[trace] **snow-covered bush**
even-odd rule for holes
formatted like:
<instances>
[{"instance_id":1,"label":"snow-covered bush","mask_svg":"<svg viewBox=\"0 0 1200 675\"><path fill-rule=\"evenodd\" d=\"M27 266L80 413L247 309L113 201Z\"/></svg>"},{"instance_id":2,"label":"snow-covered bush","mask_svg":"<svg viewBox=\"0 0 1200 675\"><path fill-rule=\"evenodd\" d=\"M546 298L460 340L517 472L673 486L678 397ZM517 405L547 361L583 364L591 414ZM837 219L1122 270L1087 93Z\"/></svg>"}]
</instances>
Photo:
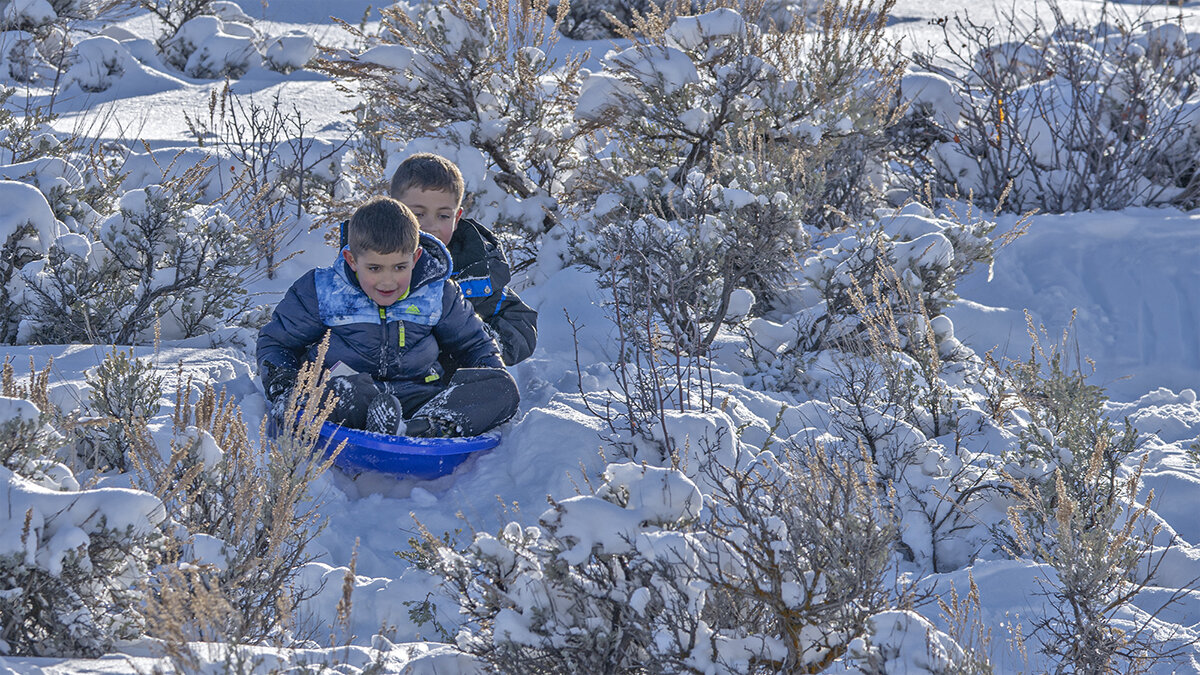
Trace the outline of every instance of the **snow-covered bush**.
<instances>
[{"instance_id":1,"label":"snow-covered bush","mask_svg":"<svg viewBox=\"0 0 1200 675\"><path fill-rule=\"evenodd\" d=\"M550 17L557 17L559 13L565 10L565 15L559 23L559 29L564 36L578 40L588 40L611 39L618 36L617 26L631 24L637 15L645 13L651 6L661 6L662 3L655 0L575 0L568 3L553 1L545 8Z\"/></svg>"},{"instance_id":2,"label":"snow-covered bush","mask_svg":"<svg viewBox=\"0 0 1200 675\"><path fill-rule=\"evenodd\" d=\"M309 364L302 371L284 417L289 420L274 438L264 437L258 445L251 442L245 422L232 399L206 385L197 401L190 400L190 383L179 390L173 420L158 430L141 423L141 438L156 438L134 449L135 484L161 497L176 539L150 584L150 611L169 621L147 628L150 634L169 639L236 641L241 644L284 639L283 631L293 626L295 606L321 589L299 587L300 570L315 557L307 547L325 524L308 486L333 464L317 434L332 408L332 401L322 399L327 373ZM301 417L297 401L308 401Z\"/></svg>"},{"instance_id":3,"label":"snow-covered bush","mask_svg":"<svg viewBox=\"0 0 1200 675\"><path fill-rule=\"evenodd\" d=\"M857 675L961 675L990 673L991 669L984 663L971 662L969 654L947 634L939 630L918 613L910 610L889 610L870 617L868 636L856 639L851 645L849 655L858 668L848 671Z\"/></svg>"},{"instance_id":4,"label":"snow-covered bush","mask_svg":"<svg viewBox=\"0 0 1200 675\"><path fill-rule=\"evenodd\" d=\"M147 577L153 553L161 547L162 537L158 527L164 516L160 500L141 491L113 487L82 489L66 466L55 461L55 451L63 443L64 433L51 424L57 418L27 400L9 397L16 392L6 363L3 395L0 399L0 456L5 457L0 472L0 497L6 505L0 529L0 654L45 656L98 655L109 650L115 640L137 637L143 629L141 593L136 585ZM39 397L47 407L44 377L37 386L31 373L31 389L41 389Z\"/></svg>"},{"instance_id":5,"label":"snow-covered bush","mask_svg":"<svg viewBox=\"0 0 1200 675\"><path fill-rule=\"evenodd\" d=\"M114 11L120 3L104 3L87 0L3 0L0 4L0 76L22 82L48 84L57 90L67 84L62 78L63 73L76 59L73 30L82 21L101 19L101 13Z\"/></svg>"},{"instance_id":6,"label":"snow-covered bush","mask_svg":"<svg viewBox=\"0 0 1200 675\"><path fill-rule=\"evenodd\" d=\"M442 540L426 532L420 560L444 577L469 622L457 633L457 646L503 672L689 672L734 673L819 672L845 653L851 640L864 633L867 618L903 600L884 580L893 526L882 520L878 497L863 487L861 474L813 449L778 458L766 451L753 458L741 448L742 458L725 465L710 463L698 484L681 471L631 463L609 464L595 493L552 502L535 527L512 522L495 535L480 532L464 551L455 551Z\"/></svg>"},{"instance_id":7,"label":"snow-covered bush","mask_svg":"<svg viewBox=\"0 0 1200 675\"><path fill-rule=\"evenodd\" d=\"M883 33L887 6L827 4L813 25L798 21L785 30L757 27L754 14L745 16L731 9L719 9L695 16L674 18L659 12L646 21L645 35L633 36L633 46L606 54L603 70L588 77L575 112L576 120L603 123L620 150L596 177L604 189L629 192L622 179L657 168L680 190L697 168L724 187L751 190L745 177L723 165L733 157L772 164L772 171L791 184L788 193L801 204L806 221L816 225L843 221L831 218L830 208L857 217L875 189L869 175L877 170L880 157L858 152L852 142L861 136L880 136L879 99L888 95L899 57ZM859 162L857 169L841 164L835 172L829 162ZM770 141L792 150L773 155Z\"/></svg>"},{"instance_id":8,"label":"snow-covered bush","mask_svg":"<svg viewBox=\"0 0 1200 675\"><path fill-rule=\"evenodd\" d=\"M38 71L45 63L37 47L36 37L29 32L14 30L0 31L0 75L22 83L30 83L38 79Z\"/></svg>"},{"instance_id":9,"label":"snow-covered bush","mask_svg":"<svg viewBox=\"0 0 1200 675\"><path fill-rule=\"evenodd\" d=\"M928 183L936 194L971 195L982 206L1020 212L1036 209L1055 212L1121 208L1129 205L1196 204L1198 191L1196 157L1200 139L1196 132L1197 86L1200 82L1200 58L1191 46L1196 40L1173 23L1152 24L1122 18L1106 6L1086 23L1065 17L1051 2L1052 26L1037 15L1030 17L1010 15L996 28L959 16L947 23L936 57L928 53L915 58L919 70L901 80L901 99L908 107L908 122L901 125L901 155L908 155L908 169L901 178L913 192L922 193Z\"/></svg>"},{"instance_id":10,"label":"snow-covered bush","mask_svg":"<svg viewBox=\"0 0 1200 675\"><path fill-rule=\"evenodd\" d=\"M197 166L178 179L128 192L120 199L120 212L107 217L97 226L98 240L80 233L64 233L47 246L45 256L23 265L8 288L20 315L18 342L83 342L126 344L150 337L155 328L166 338L191 337L208 331L249 306L243 286L243 273L254 264L252 244L234 221L219 208L197 205L198 186L207 171Z\"/></svg>"},{"instance_id":11,"label":"snow-covered bush","mask_svg":"<svg viewBox=\"0 0 1200 675\"><path fill-rule=\"evenodd\" d=\"M227 170L215 172L215 179L231 214L243 227L254 244L257 260L269 279L274 277L281 251L287 249L305 227L313 227L311 214L327 211L333 199L342 158L349 139L338 142L314 138L309 119L294 105L289 111L278 94L266 105L249 96L236 96L227 82L220 90L212 90L207 117L185 115L185 120L200 146L213 146L223 161L231 163Z\"/></svg>"},{"instance_id":12,"label":"snow-covered bush","mask_svg":"<svg viewBox=\"0 0 1200 675\"><path fill-rule=\"evenodd\" d=\"M213 0L137 0L138 6L148 11L156 17L163 23L164 31L157 42L160 46L164 44L177 34L182 26L194 18L204 15L215 15L214 7L217 3Z\"/></svg>"},{"instance_id":13,"label":"snow-covered bush","mask_svg":"<svg viewBox=\"0 0 1200 675\"><path fill-rule=\"evenodd\" d=\"M50 425L52 408L46 396L46 385L49 366L38 375L31 371L29 384L21 385L14 380L12 363L6 359L3 366L3 385L0 396L0 437L4 438L0 449L0 466L37 480L62 473L55 460L55 452L66 440Z\"/></svg>"},{"instance_id":14,"label":"snow-covered bush","mask_svg":"<svg viewBox=\"0 0 1200 675\"><path fill-rule=\"evenodd\" d=\"M87 92L97 92L106 90L121 76L132 61L132 57L124 46L115 39L105 36L95 36L83 40L76 44L69 59L72 63L65 74L64 89L72 84Z\"/></svg>"},{"instance_id":15,"label":"snow-covered bush","mask_svg":"<svg viewBox=\"0 0 1200 675\"><path fill-rule=\"evenodd\" d=\"M1030 326L1030 332L1036 339L1028 359L1010 364L1007 370L1013 395L1029 417L1029 423L1021 430L1017 445L1005 454L1006 470L1014 479L1028 481L1041 489L1048 500L1047 509L1057 500L1060 484L1074 500L1096 490L1106 504L1117 500L1126 461L1138 448L1138 434L1127 419L1120 429L1106 416L1103 404L1107 399L1103 388L1088 381L1087 365L1072 361L1069 333L1065 332L1058 341L1050 341L1045 333ZM1048 522L1027 523L1027 529L1039 532L1050 526Z\"/></svg>"},{"instance_id":16,"label":"snow-covered bush","mask_svg":"<svg viewBox=\"0 0 1200 675\"><path fill-rule=\"evenodd\" d=\"M1153 616L1175 603L1198 585L1194 578L1184 590L1158 598L1138 596L1151 585L1172 541L1162 548L1155 541L1163 528L1151 511L1152 494L1139 504L1138 500L1145 457L1130 475L1113 481L1104 475L1105 448L1101 440L1088 457L1080 457L1077 464L1087 463L1087 469L1074 486L1067 486L1062 467L1055 472L1053 492L1043 494L1036 486L1016 480L1022 501L1010 516L1018 553L1025 554L1046 565L1052 573L1042 580L1043 593L1048 599L1049 612L1032 617L1041 652L1072 672L1134 672L1169 656L1171 635L1158 635L1149 621L1129 611L1137 607ZM1029 521L1040 523L1041 531L1025 529Z\"/></svg>"},{"instance_id":17,"label":"snow-covered bush","mask_svg":"<svg viewBox=\"0 0 1200 675\"><path fill-rule=\"evenodd\" d=\"M84 428L77 453L86 465L93 468L126 471L131 468L129 453L135 449L135 443L144 440L132 438L140 429L135 422L148 420L158 413L162 391L162 376L157 374L152 363L132 356L132 351L126 352L114 348L95 370L86 374L86 381L90 388L90 412L103 419L104 426L90 425Z\"/></svg>"},{"instance_id":18,"label":"snow-covered bush","mask_svg":"<svg viewBox=\"0 0 1200 675\"><path fill-rule=\"evenodd\" d=\"M250 236L261 268L271 280L282 254L306 227L312 228L312 215L327 212L334 198L343 155L350 139L334 142L314 137L310 119L297 107L288 108L277 94L266 105L250 96L235 95L227 82L220 91L212 90L208 117L202 118L185 114L185 118L200 147L212 147L230 166L215 176L230 212Z\"/></svg>"},{"instance_id":19,"label":"snow-covered bush","mask_svg":"<svg viewBox=\"0 0 1200 675\"><path fill-rule=\"evenodd\" d=\"M579 40L591 40L612 39L628 33L628 28L637 26L640 17L650 13L651 9L669 8L677 14L697 14L713 7L712 3L707 3L696 0L668 3L661 0L577 0L567 3L555 1L550 2L547 10L551 17L556 17L561 8L566 10L566 15L559 23L559 29L565 36ZM765 27L772 22L780 26L789 27L796 21L802 21L819 13L825 2L818 0L762 0L756 3L737 3L743 9L757 5L756 22Z\"/></svg>"},{"instance_id":20,"label":"snow-covered bush","mask_svg":"<svg viewBox=\"0 0 1200 675\"><path fill-rule=\"evenodd\" d=\"M316 56L318 51L314 38L302 31L291 31L285 35L274 37L267 41L263 54L266 65L272 69L285 74L304 67Z\"/></svg>"},{"instance_id":21,"label":"snow-covered bush","mask_svg":"<svg viewBox=\"0 0 1200 675\"><path fill-rule=\"evenodd\" d=\"M71 145L62 142L49 123L54 120L54 116L41 107L34 107L17 116L7 103L16 91L11 88L2 88L0 92L0 148L5 154L1 159L8 164L17 164L51 156L64 156Z\"/></svg>"},{"instance_id":22,"label":"snow-covered bush","mask_svg":"<svg viewBox=\"0 0 1200 675\"><path fill-rule=\"evenodd\" d=\"M580 55L569 56L561 64L551 57L558 33L544 22L546 0L535 0L520 7L504 0L479 3L472 0L455 0L444 3L396 4L381 10L384 28L379 36L359 35L368 47L359 53L341 53L323 61L321 69L337 77L358 80L368 98L356 120L366 138L358 153L351 195L386 193L390 172L402 158L394 153L402 147L405 153L436 151L458 163L471 198L466 213L498 228L501 234L514 236L507 246L517 268L533 259L541 235L555 225L558 199L575 156L574 143L580 132L569 117L579 85Z\"/></svg>"},{"instance_id":23,"label":"snow-covered bush","mask_svg":"<svg viewBox=\"0 0 1200 675\"><path fill-rule=\"evenodd\" d=\"M53 23L59 17L48 0L9 0L0 7L0 25L6 30L24 30L32 32L37 31Z\"/></svg>"},{"instance_id":24,"label":"snow-covered bush","mask_svg":"<svg viewBox=\"0 0 1200 675\"><path fill-rule=\"evenodd\" d=\"M854 348L846 343L875 341L883 351L898 350L914 355L929 344L935 349L931 356L943 361L961 361L968 353L953 334L953 324L941 313L955 298L956 281L978 264L991 264L995 246L990 237L996 222L963 205L950 205L937 213L922 205L910 202L899 209L877 209L875 218L843 231L814 237L810 255L801 262L797 283L778 291L776 316L754 318L745 323L749 353L765 387L804 387L803 362L809 354L831 347L861 352L871 350Z\"/></svg>"},{"instance_id":25,"label":"snow-covered bush","mask_svg":"<svg viewBox=\"0 0 1200 675\"><path fill-rule=\"evenodd\" d=\"M0 196L10 207L0 219L0 302L0 335L6 343L11 343L15 338L22 311L15 302L12 290L14 280L21 268L43 257L58 233L59 226L44 196L35 188L26 184L12 181L0 181Z\"/></svg>"},{"instance_id":26,"label":"snow-covered bush","mask_svg":"<svg viewBox=\"0 0 1200 675\"><path fill-rule=\"evenodd\" d=\"M181 25L172 36L161 43L161 50L164 61L190 76L203 79L238 78L251 68L261 64L262 57L255 44L259 37L257 31L250 25L229 21L210 15L201 15L191 19Z\"/></svg>"},{"instance_id":27,"label":"snow-covered bush","mask_svg":"<svg viewBox=\"0 0 1200 675\"><path fill-rule=\"evenodd\" d=\"M92 203L102 208L113 200L118 187L114 185L100 186L95 174L86 175L75 166L74 162L78 157L77 153L72 152L65 157L49 156L14 164L0 165L0 179L25 182L37 188L47 200L55 217L71 231L85 231L99 220L99 216ZM60 150L68 151L72 144L69 140Z\"/></svg>"},{"instance_id":28,"label":"snow-covered bush","mask_svg":"<svg viewBox=\"0 0 1200 675\"><path fill-rule=\"evenodd\" d=\"M875 137L879 121L873 95L886 90L894 56L885 41L877 7L828 5L814 28L798 21L786 30L763 29L728 8L672 19L660 11L646 21L630 47L606 54L603 70L585 80L575 113L576 120L601 127L612 153L581 166L574 192L581 225L575 244L577 258L601 271L620 268L604 277L619 283L620 302L649 304L669 331L673 348L705 352L726 317L733 291L745 286L767 307L778 291L796 252L804 247L812 230L803 226L831 223L830 213L859 216L872 191L865 177L878 158L855 151L859 138ZM849 158L858 168L840 164Z\"/></svg>"}]
</instances>

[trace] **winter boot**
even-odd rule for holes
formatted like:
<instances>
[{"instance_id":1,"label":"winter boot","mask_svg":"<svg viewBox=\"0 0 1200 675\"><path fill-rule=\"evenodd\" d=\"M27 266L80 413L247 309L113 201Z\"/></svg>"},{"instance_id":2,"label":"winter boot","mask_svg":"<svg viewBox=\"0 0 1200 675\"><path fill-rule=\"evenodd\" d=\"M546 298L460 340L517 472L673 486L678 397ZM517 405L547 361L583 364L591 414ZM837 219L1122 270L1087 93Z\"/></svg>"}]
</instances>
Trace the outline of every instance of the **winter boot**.
<instances>
[{"instance_id":1,"label":"winter boot","mask_svg":"<svg viewBox=\"0 0 1200 675\"><path fill-rule=\"evenodd\" d=\"M414 417L407 422L405 435L412 437L434 438L443 437L454 437L460 435L456 425L446 421L433 417L420 416Z\"/></svg>"},{"instance_id":2,"label":"winter boot","mask_svg":"<svg viewBox=\"0 0 1200 675\"><path fill-rule=\"evenodd\" d=\"M381 393L372 399L367 408L366 415L365 429L370 432L389 435L397 435L402 425L402 409L401 404L395 395L388 393Z\"/></svg>"}]
</instances>

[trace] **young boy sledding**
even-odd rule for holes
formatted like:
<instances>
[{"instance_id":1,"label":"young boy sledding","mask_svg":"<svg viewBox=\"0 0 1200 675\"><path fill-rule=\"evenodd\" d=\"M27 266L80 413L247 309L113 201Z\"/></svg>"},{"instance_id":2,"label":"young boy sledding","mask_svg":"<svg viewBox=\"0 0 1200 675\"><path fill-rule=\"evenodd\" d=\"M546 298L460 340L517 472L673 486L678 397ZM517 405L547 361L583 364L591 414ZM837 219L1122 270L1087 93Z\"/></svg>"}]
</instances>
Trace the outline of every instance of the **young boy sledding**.
<instances>
[{"instance_id":1,"label":"young boy sledding","mask_svg":"<svg viewBox=\"0 0 1200 675\"><path fill-rule=\"evenodd\" d=\"M287 399L302 361L312 359L327 330L330 336L325 365L333 373L328 386L339 397L330 421L379 433L431 436L477 435L509 419L517 409L519 394L514 381L503 367L498 347L451 277L451 255L437 238L420 232L417 220L406 205L385 196L369 200L356 210L347 226L347 244L333 265L312 270L296 281L276 308L269 323L258 332L257 358L266 396L274 404ZM446 382L438 354L449 354L461 367Z\"/></svg>"}]
</instances>

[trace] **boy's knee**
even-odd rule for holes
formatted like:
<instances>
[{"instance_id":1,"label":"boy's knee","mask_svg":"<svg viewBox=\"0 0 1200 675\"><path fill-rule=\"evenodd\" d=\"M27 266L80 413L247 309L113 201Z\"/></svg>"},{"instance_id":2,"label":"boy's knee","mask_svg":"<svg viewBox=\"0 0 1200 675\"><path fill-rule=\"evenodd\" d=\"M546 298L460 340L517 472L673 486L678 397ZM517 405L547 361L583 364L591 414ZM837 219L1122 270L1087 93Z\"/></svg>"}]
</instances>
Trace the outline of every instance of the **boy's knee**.
<instances>
[{"instance_id":1,"label":"boy's knee","mask_svg":"<svg viewBox=\"0 0 1200 675\"><path fill-rule=\"evenodd\" d=\"M450 379L450 386L460 385L487 386L494 386L498 395L519 396L518 389L514 379L507 370L499 368L459 368Z\"/></svg>"},{"instance_id":2,"label":"boy's knee","mask_svg":"<svg viewBox=\"0 0 1200 675\"><path fill-rule=\"evenodd\" d=\"M498 368L461 368L454 373L449 382L449 386L467 385L487 392L489 398L497 403L497 407L503 408L502 419L507 419L516 413L520 400L519 390L513 377L507 370Z\"/></svg>"}]
</instances>

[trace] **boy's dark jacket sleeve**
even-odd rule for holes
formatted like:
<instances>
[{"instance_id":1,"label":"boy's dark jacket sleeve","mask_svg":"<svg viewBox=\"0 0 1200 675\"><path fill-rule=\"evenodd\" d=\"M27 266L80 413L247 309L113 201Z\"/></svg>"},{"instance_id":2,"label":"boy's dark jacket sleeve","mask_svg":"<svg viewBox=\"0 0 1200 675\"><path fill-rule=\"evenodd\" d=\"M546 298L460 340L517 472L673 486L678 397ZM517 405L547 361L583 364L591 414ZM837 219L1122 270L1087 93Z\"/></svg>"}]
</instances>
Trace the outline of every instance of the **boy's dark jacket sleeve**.
<instances>
[{"instance_id":1,"label":"boy's dark jacket sleeve","mask_svg":"<svg viewBox=\"0 0 1200 675\"><path fill-rule=\"evenodd\" d=\"M310 346L321 341L326 329L321 320L317 306L313 272L309 271L294 283L276 307L269 322L260 330L257 342L257 360L261 372L266 364L286 368L299 368Z\"/></svg>"},{"instance_id":2,"label":"boy's dark jacket sleeve","mask_svg":"<svg viewBox=\"0 0 1200 675\"><path fill-rule=\"evenodd\" d=\"M512 274L500 243L488 229L471 219L463 219L457 226L448 248L454 261L454 278L462 285L464 295L498 339L504 364L513 365L529 357L536 347L537 333L537 312L522 301L515 291L506 286Z\"/></svg>"}]
</instances>

